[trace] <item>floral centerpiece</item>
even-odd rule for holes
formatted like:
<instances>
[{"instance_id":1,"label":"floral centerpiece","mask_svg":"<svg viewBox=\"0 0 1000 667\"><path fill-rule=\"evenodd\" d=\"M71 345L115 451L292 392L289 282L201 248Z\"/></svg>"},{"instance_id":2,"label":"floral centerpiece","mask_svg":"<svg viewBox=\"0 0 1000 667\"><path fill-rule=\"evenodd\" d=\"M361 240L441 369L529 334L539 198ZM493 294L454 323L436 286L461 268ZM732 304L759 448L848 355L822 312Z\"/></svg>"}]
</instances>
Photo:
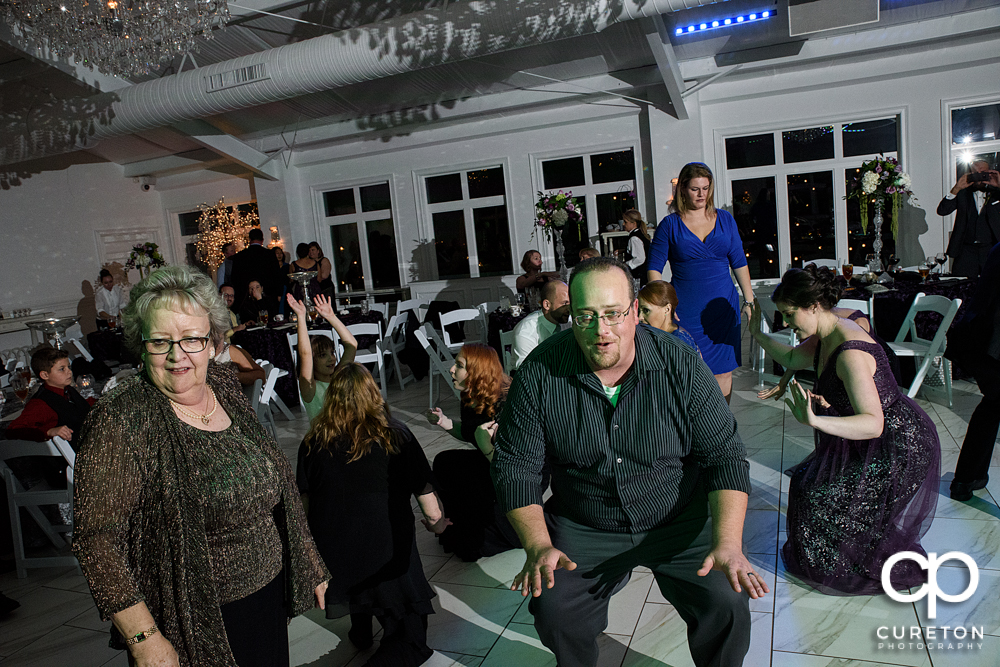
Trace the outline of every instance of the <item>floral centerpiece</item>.
<instances>
[{"instance_id":1,"label":"floral centerpiece","mask_svg":"<svg viewBox=\"0 0 1000 667\"><path fill-rule=\"evenodd\" d=\"M166 263L163 257L158 250L158 245L154 243L148 242L134 245L129 257L125 265L126 270L134 269L138 269L141 278L145 278L151 270L165 265Z\"/></svg>"},{"instance_id":2,"label":"floral centerpiece","mask_svg":"<svg viewBox=\"0 0 1000 667\"><path fill-rule=\"evenodd\" d=\"M551 239L555 234L556 238L561 237L561 230L566 224L571 222L578 225L582 223L583 217L576 204L571 192L564 192L560 190L555 193L548 193L538 192L539 199L536 203L536 224L542 231L546 238Z\"/></svg>"},{"instance_id":3,"label":"floral centerpiece","mask_svg":"<svg viewBox=\"0 0 1000 667\"><path fill-rule=\"evenodd\" d=\"M905 195L910 203L916 205L916 200L910 187L911 179L895 158L881 156L863 163L857 175L851 182L845 199L858 198L860 206L860 216L863 233L867 234L868 222L868 203L875 203L876 219L881 223L881 213L888 199L892 201L892 214L891 227L894 240L898 235L899 213ZM880 234L880 230L876 229L876 234Z\"/></svg>"}]
</instances>

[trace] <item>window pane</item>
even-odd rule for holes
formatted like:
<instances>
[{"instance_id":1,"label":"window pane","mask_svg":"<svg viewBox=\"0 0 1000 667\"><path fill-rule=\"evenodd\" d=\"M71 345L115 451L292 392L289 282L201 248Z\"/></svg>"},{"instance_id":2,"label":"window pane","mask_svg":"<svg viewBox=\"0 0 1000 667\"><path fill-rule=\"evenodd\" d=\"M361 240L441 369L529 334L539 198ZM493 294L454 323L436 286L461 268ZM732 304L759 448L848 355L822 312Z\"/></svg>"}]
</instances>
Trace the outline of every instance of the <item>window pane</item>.
<instances>
[{"instance_id":1,"label":"window pane","mask_svg":"<svg viewBox=\"0 0 1000 667\"><path fill-rule=\"evenodd\" d=\"M868 227L867 234L863 234L860 217L860 202L858 198L847 199L848 243L849 247L848 258L855 268L854 275L860 275L865 270L861 267L867 266L868 255L873 253L872 245L875 235L873 222L875 215L874 205L868 202ZM895 242L892 237L890 216L884 212L882 231L883 247L881 260L885 263L891 255L895 254ZM846 170L845 180L848 190L852 187L853 180L857 178L860 172L860 168Z\"/></svg>"},{"instance_id":2,"label":"window pane","mask_svg":"<svg viewBox=\"0 0 1000 667\"><path fill-rule=\"evenodd\" d=\"M338 292L353 291L361 291L365 290L362 259L356 224L331 225L331 237L333 248L333 279Z\"/></svg>"},{"instance_id":3,"label":"window pane","mask_svg":"<svg viewBox=\"0 0 1000 667\"><path fill-rule=\"evenodd\" d=\"M991 104L987 105L952 110L952 135L954 144L959 144L982 141L988 141L1000 138L1000 104Z\"/></svg>"},{"instance_id":4,"label":"window pane","mask_svg":"<svg viewBox=\"0 0 1000 667\"><path fill-rule=\"evenodd\" d=\"M566 267L574 267L579 261L579 250L584 247L590 246L588 215L585 197L574 198L576 208L583 215L580 224L567 223L562 230L562 237L565 251ZM557 260L557 268L562 266L562 258L557 256L555 240L552 241L553 253Z\"/></svg>"},{"instance_id":5,"label":"window pane","mask_svg":"<svg viewBox=\"0 0 1000 667\"><path fill-rule=\"evenodd\" d=\"M585 185L585 177L583 157L574 157L562 159L545 161L542 164L544 188L548 190Z\"/></svg>"},{"instance_id":6,"label":"window pane","mask_svg":"<svg viewBox=\"0 0 1000 667\"><path fill-rule=\"evenodd\" d=\"M440 176L428 177L425 182L428 203L432 204L459 200L463 199L461 184L461 173L455 173Z\"/></svg>"},{"instance_id":7,"label":"window pane","mask_svg":"<svg viewBox=\"0 0 1000 667\"><path fill-rule=\"evenodd\" d=\"M367 221L366 226L368 245L369 261L371 268L373 287L377 289L401 286L395 241L395 236L392 218L388 219Z\"/></svg>"},{"instance_id":8,"label":"window pane","mask_svg":"<svg viewBox=\"0 0 1000 667\"><path fill-rule=\"evenodd\" d=\"M836 259L832 172L827 171L810 174L790 175L787 178L792 267L800 267L812 260L821 258Z\"/></svg>"},{"instance_id":9,"label":"window pane","mask_svg":"<svg viewBox=\"0 0 1000 667\"><path fill-rule=\"evenodd\" d=\"M473 216L480 276L488 276L507 275L512 273L512 257L507 213L505 205L479 208L473 210Z\"/></svg>"},{"instance_id":10,"label":"window pane","mask_svg":"<svg viewBox=\"0 0 1000 667\"><path fill-rule=\"evenodd\" d=\"M616 229L624 229L621 224L624 211L635 207L634 193L629 191L609 193L596 195L597 221L597 233L608 231L608 225L614 225Z\"/></svg>"},{"instance_id":11,"label":"window pane","mask_svg":"<svg viewBox=\"0 0 1000 667\"><path fill-rule=\"evenodd\" d=\"M356 211L353 187L347 189L332 191L323 193L326 217L354 214Z\"/></svg>"},{"instance_id":12,"label":"window pane","mask_svg":"<svg viewBox=\"0 0 1000 667\"><path fill-rule=\"evenodd\" d=\"M594 155L590 156L592 177L592 182L596 184L621 181L634 180L635 176L635 167L633 149L622 151Z\"/></svg>"},{"instance_id":13,"label":"window pane","mask_svg":"<svg viewBox=\"0 0 1000 667\"><path fill-rule=\"evenodd\" d=\"M979 161L984 161L993 168L996 168L1000 159L1000 152L985 152L972 155L963 156L958 160L956 170L956 181L963 175L971 171L974 164Z\"/></svg>"},{"instance_id":14,"label":"window pane","mask_svg":"<svg viewBox=\"0 0 1000 667\"><path fill-rule=\"evenodd\" d=\"M205 274L211 276L211 273L208 265L201 261L198 257L197 245L194 243L187 243L185 249L188 266L193 267Z\"/></svg>"},{"instance_id":15,"label":"window pane","mask_svg":"<svg viewBox=\"0 0 1000 667\"><path fill-rule=\"evenodd\" d=\"M375 185L359 187L362 212L378 211L391 209L391 202L389 185L387 182Z\"/></svg>"},{"instance_id":16,"label":"window pane","mask_svg":"<svg viewBox=\"0 0 1000 667\"><path fill-rule=\"evenodd\" d=\"M775 165L774 138L772 133L731 138L725 140L726 152L726 161L728 169L733 169L771 165Z\"/></svg>"},{"instance_id":17,"label":"window pane","mask_svg":"<svg viewBox=\"0 0 1000 667\"><path fill-rule=\"evenodd\" d=\"M783 159L785 164L834 158L834 138L832 125L807 129L782 132Z\"/></svg>"},{"instance_id":18,"label":"window pane","mask_svg":"<svg viewBox=\"0 0 1000 667\"><path fill-rule=\"evenodd\" d=\"M178 214L179 222L181 236L187 236L194 235L199 233L199 228L198 226L202 215L201 211L195 211Z\"/></svg>"},{"instance_id":19,"label":"window pane","mask_svg":"<svg viewBox=\"0 0 1000 667\"><path fill-rule=\"evenodd\" d=\"M470 276L470 271L463 210L433 213L433 221L438 271L438 279L444 279Z\"/></svg>"},{"instance_id":20,"label":"window pane","mask_svg":"<svg viewBox=\"0 0 1000 667\"><path fill-rule=\"evenodd\" d=\"M775 177L737 180L732 182L732 190L733 212L747 259L751 279L780 277L780 268L778 253L777 211L775 196Z\"/></svg>"},{"instance_id":21,"label":"window pane","mask_svg":"<svg viewBox=\"0 0 1000 667\"><path fill-rule=\"evenodd\" d=\"M469 196L472 199L494 196L501 196L505 195L504 178L503 167L497 167L495 168L485 169L467 172Z\"/></svg>"},{"instance_id":22,"label":"window pane","mask_svg":"<svg viewBox=\"0 0 1000 667\"><path fill-rule=\"evenodd\" d=\"M883 153L897 152L897 123L895 118L855 123L845 123L842 130L843 144L843 152L845 157Z\"/></svg>"}]
</instances>

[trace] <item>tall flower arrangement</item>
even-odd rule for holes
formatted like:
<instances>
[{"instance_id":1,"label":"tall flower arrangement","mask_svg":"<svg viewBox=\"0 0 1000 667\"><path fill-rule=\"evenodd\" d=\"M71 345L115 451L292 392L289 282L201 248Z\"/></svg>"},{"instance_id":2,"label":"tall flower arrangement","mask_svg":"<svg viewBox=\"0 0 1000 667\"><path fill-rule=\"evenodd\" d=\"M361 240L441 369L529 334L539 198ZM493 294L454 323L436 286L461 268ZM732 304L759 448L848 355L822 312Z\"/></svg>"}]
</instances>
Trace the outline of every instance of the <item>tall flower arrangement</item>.
<instances>
[{"instance_id":1,"label":"tall flower arrangement","mask_svg":"<svg viewBox=\"0 0 1000 667\"><path fill-rule=\"evenodd\" d=\"M890 199L892 203L892 214L891 227L894 240L898 235L899 211L902 205L903 197L907 197L910 204L915 205L917 201L911 189L911 179L895 158L880 156L863 163L857 175L851 182L845 199L859 198L861 222L863 233L867 233L868 223L868 203L874 203L877 209L882 209Z\"/></svg>"},{"instance_id":2,"label":"tall flower arrangement","mask_svg":"<svg viewBox=\"0 0 1000 667\"><path fill-rule=\"evenodd\" d=\"M539 190L536 205L536 231L540 228L545 237L551 240L554 236L561 237L561 230L567 223L582 224L583 217L576 204L576 200L572 196L572 192L565 192L560 190L555 193L544 193Z\"/></svg>"},{"instance_id":3,"label":"tall flower arrangement","mask_svg":"<svg viewBox=\"0 0 1000 667\"><path fill-rule=\"evenodd\" d=\"M137 269L140 274L140 278L144 278L154 269L165 265L166 263L163 257L159 252L157 244L150 242L139 244L135 244L125 265L126 270Z\"/></svg>"}]
</instances>

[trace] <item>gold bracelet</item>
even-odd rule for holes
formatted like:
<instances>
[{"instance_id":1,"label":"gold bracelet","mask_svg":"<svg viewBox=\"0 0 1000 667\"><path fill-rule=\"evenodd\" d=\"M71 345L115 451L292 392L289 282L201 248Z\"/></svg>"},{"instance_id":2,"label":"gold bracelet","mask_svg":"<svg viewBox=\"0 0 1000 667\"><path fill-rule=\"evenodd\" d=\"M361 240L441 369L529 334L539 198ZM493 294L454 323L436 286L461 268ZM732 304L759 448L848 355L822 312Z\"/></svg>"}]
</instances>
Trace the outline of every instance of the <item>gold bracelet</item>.
<instances>
[{"instance_id":1,"label":"gold bracelet","mask_svg":"<svg viewBox=\"0 0 1000 667\"><path fill-rule=\"evenodd\" d=\"M138 633L132 637L125 640L127 645L134 645L144 641L158 632L158 629L155 625L147 630Z\"/></svg>"}]
</instances>

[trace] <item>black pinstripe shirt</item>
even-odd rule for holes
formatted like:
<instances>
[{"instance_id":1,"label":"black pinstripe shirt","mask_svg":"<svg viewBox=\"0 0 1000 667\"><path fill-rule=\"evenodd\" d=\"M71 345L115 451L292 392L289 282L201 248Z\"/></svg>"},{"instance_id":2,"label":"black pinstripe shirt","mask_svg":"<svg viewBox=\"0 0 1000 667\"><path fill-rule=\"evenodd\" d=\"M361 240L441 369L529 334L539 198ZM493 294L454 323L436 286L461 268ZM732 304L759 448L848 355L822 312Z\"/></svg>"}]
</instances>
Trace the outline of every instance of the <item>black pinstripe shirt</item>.
<instances>
[{"instance_id":1,"label":"black pinstripe shirt","mask_svg":"<svg viewBox=\"0 0 1000 667\"><path fill-rule=\"evenodd\" d=\"M554 335L537 348L519 368L501 416L492 473L499 502L506 511L542 502L541 471L546 459L551 466L553 495L546 505L546 510L596 529L617 532L642 532L668 522L685 507L700 477L708 491L731 489L750 493L749 466L736 423L711 372L692 348L662 331L639 324L635 334L636 357L622 384L616 408L612 406L569 329Z\"/></svg>"}]
</instances>

